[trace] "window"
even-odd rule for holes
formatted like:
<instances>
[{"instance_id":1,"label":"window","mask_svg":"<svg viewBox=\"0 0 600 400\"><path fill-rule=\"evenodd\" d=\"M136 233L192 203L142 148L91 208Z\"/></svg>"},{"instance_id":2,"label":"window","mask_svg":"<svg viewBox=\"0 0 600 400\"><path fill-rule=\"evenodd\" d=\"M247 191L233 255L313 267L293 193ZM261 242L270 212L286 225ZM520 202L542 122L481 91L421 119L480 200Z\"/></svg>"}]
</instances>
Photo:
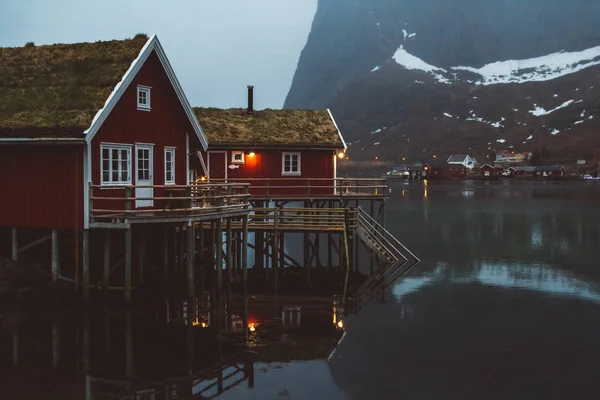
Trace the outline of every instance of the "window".
<instances>
[{"instance_id":1,"label":"window","mask_svg":"<svg viewBox=\"0 0 600 400\"><path fill-rule=\"evenodd\" d=\"M165 184L175 184L175 148L165 148Z\"/></svg>"},{"instance_id":2,"label":"window","mask_svg":"<svg viewBox=\"0 0 600 400\"><path fill-rule=\"evenodd\" d=\"M150 103L151 98L150 97L151 89L150 87L142 86L137 86L137 106L138 110L145 110L149 111L151 108L151 101Z\"/></svg>"},{"instance_id":3,"label":"window","mask_svg":"<svg viewBox=\"0 0 600 400\"><path fill-rule=\"evenodd\" d=\"M301 175L301 160L300 153L288 153L284 152L282 155L282 175Z\"/></svg>"},{"instance_id":4,"label":"window","mask_svg":"<svg viewBox=\"0 0 600 400\"><path fill-rule=\"evenodd\" d=\"M232 151L232 157L231 162L234 164L243 164L244 162L244 152L242 151Z\"/></svg>"},{"instance_id":5,"label":"window","mask_svg":"<svg viewBox=\"0 0 600 400\"><path fill-rule=\"evenodd\" d=\"M121 145L107 145L101 144L101 185L124 185L131 184L131 146Z\"/></svg>"}]
</instances>

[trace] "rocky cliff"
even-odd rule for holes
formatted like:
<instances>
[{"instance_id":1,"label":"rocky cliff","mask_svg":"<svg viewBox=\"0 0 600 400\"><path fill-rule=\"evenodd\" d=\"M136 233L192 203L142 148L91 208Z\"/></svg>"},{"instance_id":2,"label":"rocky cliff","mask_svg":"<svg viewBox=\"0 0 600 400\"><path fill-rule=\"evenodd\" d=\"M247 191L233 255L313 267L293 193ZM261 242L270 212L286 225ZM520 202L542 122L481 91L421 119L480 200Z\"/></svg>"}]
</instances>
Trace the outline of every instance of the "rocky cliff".
<instances>
[{"instance_id":1,"label":"rocky cliff","mask_svg":"<svg viewBox=\"0 0 600 400\"><path fill-rule=\"evenodd\" d=\"M437 153L470 152L481 153L502 148L529 150L546 145L553 154L570 158L591 157L594 150L600 147L599 123L600 119L600 24L595 23L600 13L600 2L584 0L503 0L491 1L469 0L320 0L314 22L285 103L286 108L331 108L349 143L351 157L367 159L377 155L392 159L408 156L418 158Z\"/></svg>"}]
</instances>

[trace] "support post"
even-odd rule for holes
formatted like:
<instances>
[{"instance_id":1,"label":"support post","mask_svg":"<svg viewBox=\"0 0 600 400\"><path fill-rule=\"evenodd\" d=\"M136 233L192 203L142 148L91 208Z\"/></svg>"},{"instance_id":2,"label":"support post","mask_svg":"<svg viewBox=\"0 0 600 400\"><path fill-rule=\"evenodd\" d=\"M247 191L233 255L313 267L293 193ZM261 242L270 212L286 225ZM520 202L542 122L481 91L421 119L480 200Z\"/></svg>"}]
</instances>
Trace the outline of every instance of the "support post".
<instances>
[{"instance_id":1,"label":"support post","mask_svg":"<svg viewBox=\"0 0 600 400\"><path fill-rule=\"evenodd\" d=\"M131 285L132 281L132 232L131 228L125 229L125 294L125 300L128 305L131 304L131 293L132 289Z\"/></svg>"},{"instance_id":2,"label":"support post","mask_svg":"<svg viewBox=\"0 0 600 400\"><path fill-rule=\"evenodd\" d=\"M60 356L60 336L58 323L55 319L52 323L52 364L54 369L58 368Z\"/></svg>"},{"instance_id":3,"label":"support post","mask_svg":"<svg viewBox=\"0 0 600 400\"><path fill-rule=\"evenodd\" d=\"M17 228L12 228L12 257L13 261L18 261L18 235Z\"/></svg>"},{"instance_id":4,"label":"support post","mask_svg":"<svg viewBox=\"0 0 600 400\"><path fill-rule=\"evenodd\" d=\"M107 228L105 236L104 248L103 281L103 287L105 300L108 296L108 291L110 283L110 263L111 259L110 254L111 241L110 236L110 230Z\"/></svg>"},{"instance_id":5,"label":"support post","mask_svg":"<svg viewBox=\"0 0 600 400\"><path fill-rule=\"evenodd\" d=\"M57 281L60 275L59 251L58 242L58 234L56 229L52 229L51 238L51 267L52 281Z\"/></svg>"},{"instance_id":6,"label":"support post","mask_svg":"<svg viewBox=\"0 0 600 400\"><path fill-rule=\"evenodd\" d=\"M144 282L144 268L146 248L147 236L142 230L140 233L140 241L138 249L138 259L137 261L138 265L139 281L138 286L142 286Z\"/></svg>"},{"instance_id":7,"label":"support post","mask_svg":"<svg viewBox=\"0 0 600 400\"><path fill-rule=\"evenodd\" d=\"M188 308L188 312L195 316L195 278L194 274L195 258L195 228L192 222L187 228L187 273L186 280L187 286ZM192 308L190 311L190 307Z\"/></svg>"},{"instance_id":8,"label":"support post","mask_svg":"<svg viewBox=\"0 0 600 400\"><path fill-rule=\"evenodd\" d=\"M232 282L233 278L232 261L232 252L233 248L232 243L232 238L231 219L229 216L226 223L226 260L227 282L227 331L231 330L232 326L232 318L231 320L232 307L231 303L232 299Z\"/></svg>"},{"instance_id":9,"label":"support post","mask_svg":"<svg viewBox=\"0 0 600 400\"><path fill-rule=\"evenodd\" d=\"M273 283L274 285L274 293L277 294L279 293L279 272L278 251L278 247L279 233L276 229L273 233L272 244L272 267L274 275Z\"/></svg>"},{"instance_id":10,"label":"support post","mask_svg":"<svg viewBox=\"0 0 600 400\"><path fill-rule=\"evenodd\" d=\"M168 293L168 291L169 283L168 285L169 271L169 227L170 226L166 225L164 231L164 238L163 242L164 246L163 257L163 269L164 279L165 297Z\"/></svg>"},{"instance_id":11,"label":"support post","mask_svg":"<svg viewBox=\"0 0 600 400\"><path fill-rule=\"evenodd\" d=\"M90 291L90 273L89 244L89 229L83 229L83 247L82 251L83 277L83 293L85 301L89 301Z\"/></svg>"},{"instance_id":12,"label":"support post","mask_svg":"<svg viewBox=\"0 0 600 400\"><path fill-rule=\"evenodd\" d=\"M343 243L345 266L345 273L343 293L344 316L348 316L348 286L350 267L350 263L348 243L348 231L347 233L348 225L348 211L346 208L345 213L345 219L343 235Z\"/></svg>"},{"instance_id":13,"label":"support post","mask_svg":"<svg viewBox=\"0 0 600 400\"><path fill-rule=\"evenodd\" d=\"M215 269L216 273L215 302L216 311L215 313L217 320L217 331L221 330L222 318L222 292L221 294L222 286L222 238L223 234L222 223L222 219L218 219L216 222L215 253Z\"/></svg>"},{"instance_id":14,"label":"support post","mask_svg":"<svg viewBox=\"0 0 600 400\"><path fill-rule=\"evenodd\" d=\"M243 309L243 327L247 336L248 330L248 288L247 269L247 265L248 233L248 215L243 217L243 232L242 257L241 261L242 265L242 287Z\"/></svg>"}]
</instances>

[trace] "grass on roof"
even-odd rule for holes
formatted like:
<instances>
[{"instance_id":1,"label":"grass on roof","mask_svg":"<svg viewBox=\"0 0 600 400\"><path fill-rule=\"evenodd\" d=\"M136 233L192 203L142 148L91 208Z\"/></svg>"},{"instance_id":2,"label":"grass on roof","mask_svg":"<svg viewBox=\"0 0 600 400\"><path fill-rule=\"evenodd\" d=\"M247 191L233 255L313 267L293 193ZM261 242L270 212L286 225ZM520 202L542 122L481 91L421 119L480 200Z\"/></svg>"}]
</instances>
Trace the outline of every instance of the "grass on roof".
<instances>
[{"instance_id":1,"label":"grass on roof","mask_svg":"<svg viewBox=\"0 0 600 400\"><path fill-rule=\"evenodd\" d=\"M343 146L336 128L327 110L318 111L308 110L279 110L267 109L256 111L252 115L248 114L246 109L193 108L209 142L216 144L247 144L260 145L277 144L300 145Z\"/></svg>"},{"instance_id":2,"label":"grass on roof","mask_svg":"<svg viewBox=\"0 0 600 400\"><path fill-rule=\"evenodd\" d=\"M97 111L102 107L116 85L121 79L148 39L147 35L136 35L135 39L106 41L92 43L60 44L39 46L28 44L24 47L14 48L0 48L0 128L20 129L29 127L46 128L69 127L88 128Z\"/></svg>"}]
</instances>

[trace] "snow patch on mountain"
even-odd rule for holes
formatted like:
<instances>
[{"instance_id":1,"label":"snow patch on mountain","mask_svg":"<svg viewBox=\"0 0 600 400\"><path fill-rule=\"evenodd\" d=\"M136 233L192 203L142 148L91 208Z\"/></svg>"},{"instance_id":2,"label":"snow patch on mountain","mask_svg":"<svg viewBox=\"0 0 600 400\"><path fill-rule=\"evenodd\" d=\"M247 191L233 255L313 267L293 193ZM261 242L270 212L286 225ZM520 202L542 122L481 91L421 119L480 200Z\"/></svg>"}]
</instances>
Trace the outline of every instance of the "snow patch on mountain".
<instances>
[{"instance_id":1,"label":"snow patch on mountain","mask_svg":"<svg viewBox=\"0 0 600 400\"><path fill-rule=\"evenodd\" d=\"M529 111L532 115L537 116L542 116L547 115L558 110L566 107L575 102L573 101L575 100L569 100L556 107L553 109L547 110L534 104L535 109Z\"/></svg>"},{"instance_id":2,"label":"snow patch on mountain","mask_svg":"<svg viewBox=\"0 0 600 400\"><path fill-rule=\"evenodd\" d=\"M558 78L565 75L577 72L586 68L600 64L600 45L589 49L577 52L559 52L540 57L528 59L499 61L484 66L480 68L474 68L466 66L453 67L454 70L462 70L472 72L481 76L480 80L474 82L475 84L486 85L502 83L522 83L536 81L546 81Z\"/></svg>"},{"instance_id":3,"label":"snow patch on mountain","mask_svg":"<svg viewBox=\"0 0 600 400\"><path fill-rule=\"evenodd\" d=\"M419 58L409 53L405 50L403 46L400 47L393 56L394 61L409 70L420 70L431 74L438 82L450 84L452 82L441 73L447 73L447 71L442 68L436 67L425 62Z\"/></svg>"}]
</instances>

